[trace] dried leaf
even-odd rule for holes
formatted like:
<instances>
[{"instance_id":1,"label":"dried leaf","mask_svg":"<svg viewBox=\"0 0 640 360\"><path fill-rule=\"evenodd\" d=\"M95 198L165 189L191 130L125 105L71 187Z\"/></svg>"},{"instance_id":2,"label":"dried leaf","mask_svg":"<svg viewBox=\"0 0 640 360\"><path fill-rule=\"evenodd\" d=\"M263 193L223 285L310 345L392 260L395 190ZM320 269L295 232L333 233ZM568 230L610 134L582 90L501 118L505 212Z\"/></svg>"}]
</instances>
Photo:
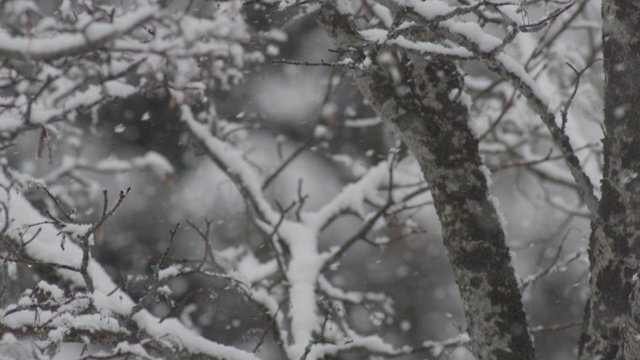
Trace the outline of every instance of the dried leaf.
<instances>
[{"instance_id":1,"label":"dried leaf","mask_svg":"<svg viewBox=\"0 0 640 360\"><path fill-rule=\"evenodd\" d=\"M101 246L104 242L104 234L103 227L101 226L97 228L94 233L94 242L95 246Z\"/></svg>"},{"instance_id":2,"label":"dried leaf","mask_svg":"<svg viewBox=\"0 0 640 360\"><path fill-rule=\"evenodd\" d=\"M170 100L168 106L169 109L173 109L175 108L177 104L177 100L176 100L175 96L171 95Z\"/></svg>"},{"instance_id":3,"label":"dried leaf","mask_svg":"<svg viewBox=\"0 0 640 360\"><path fill-rule=\"evenodd\" d=\"M173 185L173 178L172 174L166 172L163 180L163 184L165 188L171 188Z\"/></svg>"},{"instance_id":4,"label":"dried leaf","mask_svg":"<svg viewBox=\"0 0 640 360\"><path fill-rule=\"evenodd\" d=\"M38 147L37 152L37 158L41 158L42 157L42 153L44 149L46 144L47 134L46 130L43 128L42 127L39 139Z\"/></svg>"}]
</instances>

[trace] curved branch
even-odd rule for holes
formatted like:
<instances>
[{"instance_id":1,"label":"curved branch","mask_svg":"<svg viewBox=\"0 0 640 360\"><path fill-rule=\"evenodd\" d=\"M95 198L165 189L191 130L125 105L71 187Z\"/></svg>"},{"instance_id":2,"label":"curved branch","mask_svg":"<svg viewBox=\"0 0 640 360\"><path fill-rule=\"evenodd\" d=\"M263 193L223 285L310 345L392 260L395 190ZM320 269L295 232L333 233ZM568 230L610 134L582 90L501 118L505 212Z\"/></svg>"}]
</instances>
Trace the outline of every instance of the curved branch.
<instances>
[{"instance_id":1,"label":"curved branch","mask_svg":"<svg viewBox=\"0 0 640 360\"><path fill-rule=\"evenodd\" d=\"M81 33L64 34L58 35L54 38L31 38L25 37L17 38L0 33L0 58L6 58L31 61L47 61L69 56L73 56L92 51L121 36L127 34L136 28L154 18L157 9L150 7L141 7L131 12L120 16L110 24L94 22L85 27Z\"/></svg>"}]
</instances>

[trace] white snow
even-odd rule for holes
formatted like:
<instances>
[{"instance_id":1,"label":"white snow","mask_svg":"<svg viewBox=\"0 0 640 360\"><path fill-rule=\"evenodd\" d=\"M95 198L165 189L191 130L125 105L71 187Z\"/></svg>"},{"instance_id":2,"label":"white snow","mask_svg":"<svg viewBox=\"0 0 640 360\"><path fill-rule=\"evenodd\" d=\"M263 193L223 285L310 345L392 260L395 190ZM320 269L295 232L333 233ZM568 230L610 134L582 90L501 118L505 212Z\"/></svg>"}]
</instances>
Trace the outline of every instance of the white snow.
<instances>
[{"instance_id":1,"label":"white snow","mask_svg":"<svg viewBox=\"0 0 640 360\"><path fill-rule=\"evenodd\" d=\"M12 192L10 194L3 190L0 193L0 202L6 204L11 211L11 220L7 235L13 239L30 238L38 231L38 235L23 249L31 258L45 262L56 263L79 268L82 257L82 249L74 243L67 243L63 249L59 245L58 230L33 208L29 202L19 193ZM125 328L121 327L118 320L107 316L112 313L126 315L130 314L134 304L127 294L120 290L98 263L90 260L88 271L94 282L93 304L102 314L73 315L69 313L61 314L43 310L38 311L38 318L41 324L51 320L48 326L54 327L95 330L104 330L112 332L128 332ZM135 314L133 319L138 326L152 336L166 338L177 343L188 351L239 360L258 360L256 356L248 352L213 342L202 337L183 326L178 320L170 319L160 323L158 319L144 309ZM34 315L33 310L24 310L0 317L0 322L11 328L33 325ZM58 268L57 275L79 286L84 286L83 277L78 273ZM4 187L9 185L8 180L0 172L0 184Z\"/></svg>"},{"instance_id":2,"label":"white snow","mask_svg":"<svg viewBox=\"0 0 640 360\"><path fill-rule=\"evenodd\" d=\"M180 274L181 270L179 266L175 265L172 265L158 271L158 279L159 281L163 281L169 278L174 277Z\"/></svg>"},{"instance_id":3,"label":"white snow","mask_svg":"<svg viewBox=\"0 0 640 360\"><path fill-rule=\"evenodd\" d=\"M251 200L255 202L257 209L260 213L269 223L276 224L279 218L278 214L274 212L262 193L261 185L259 182L260 177L256 173L254 169L242 158L242 154L236 149L230 145L210 135L208 127L204 124L200 123L195 120L189 107L185 105L181 107L181 112L182 120L190 129L191 134L195 137L205 146L209 153L217 159L219 166L227 168L230 173L238 177L242 184L249 193Z\"/></svg>"},{"instance_id":4,"label":"white snow","mask_svg":"<svg viewBox=\"0 0 640 360\"><path fill-rule=\"evenodd\" d=\"M373 29L364 29L359 31L359 33L365 40L379 44L383 43L387 40L388 32L387 30L375 28L371 28Z\"/></svg>"},{"instance_id":5,"label":"white snow","mask_svg":"<svg viewBox=\"0 0 640 360\"><path fill-rule=\"evenodd\" d=\"M481 52L487 53L502 45L502 40L485 32L478 23L472 22L465 22L450 20L448 20L441 23L442 26L455 33L461 34L467 39L473 42L478 47Z\"/></svg>"},{"instance_id":6,"label":"white snow","mask_svg":"<svg viewBox=\"0 0 640 360\"><path fill-rule=\"evenodd\" d=\"M71 33L69 34L57 33L53 42L51 38L20 38L0 31L0 54L5 53L21 54L26 58L38 59L50 56L57 56L77 51L92 43L97 43L114 38L129 31L140 24L153 18L156 9L151 6L142 6L125 14L114 17L113 24L100 23L94 22L90 24L80 33Z\"/></svg>"},{"instance_id":7,"label":"white snow","mask_svg":"<svg viewBox=\"0 0 640 360\"><path fill-rule=\"evenodd\" d=\"M349 119L345 120L345 127L358 128L373 127L382 124L382 120L381 119L377 117L372 117L374 118L351 119Z\"/></svg>"},{"instance_id":8,"label":"white snow","mask_svg":"<svg viewBox=\"0 0 640 360\"><path fill-rule=\"evenodd\" d=\"M543 92L530 74L528 74L523 65L519 63L511 57L504 53L499 53L496 58L508 71L514 74L533 91L534 95L544 103L546 107L550 109L550 101L547 94Z\"/></svg>"},{"instance_id":9,"label":"white snow","mask_svg":"<svg viewBox=\"0 0 640 360\"><path fill-rule=\"evenodd\" d=\"M385 184L388 181L389 175L388 163L382 162L371 168L358 182L345 186L341 192L319 210L312 213L302 213L303 222L308 226L317 231L325 226L333 216L345 210L350 210L365 217L364 200L372 200L376 202L380 201L377 191L378 187Z\"/></svg>"},{"instance_id":10,"label":"white snow","mask_svg":"<svg viewBox=\"0 0 640 360\"><path fill-rule=\"evenodd\" d=\"M403 36L398 36L397 38L387 42L392 45L397 45L403 48L419 52L425 54L440 54L450 56L454 56L463 58L467 58L472 57L473 54L469 51L461 47L454 48L450 48L440 44L425 42L417 42L411 41L407 39Z\"/></svg>"},{"instance_id":11,"label":"white snow","mask_svg":"<svg viewBox=\"0 0 640 360\"><path fill-rule=\"evenodd\" d=\"M61 232L67 234L71 235L72 238L79 239L83 237L91 230L92 224L83 224L65 223L61 229Z\"/></svg>"},{"instance_id":12,"label":"white snow","mask_svg":"<svg viewBox=\"0 0 640 360\"><path fill-rule=\"evenodd\" d=\"M418 14L422 16L426 20L432 20L437 17L445 15L449 13L455 9L443 1L437 0L428 0L424 1L420 0L393 0L398 6L411 8Z\"/></svg>"}]
</instances>

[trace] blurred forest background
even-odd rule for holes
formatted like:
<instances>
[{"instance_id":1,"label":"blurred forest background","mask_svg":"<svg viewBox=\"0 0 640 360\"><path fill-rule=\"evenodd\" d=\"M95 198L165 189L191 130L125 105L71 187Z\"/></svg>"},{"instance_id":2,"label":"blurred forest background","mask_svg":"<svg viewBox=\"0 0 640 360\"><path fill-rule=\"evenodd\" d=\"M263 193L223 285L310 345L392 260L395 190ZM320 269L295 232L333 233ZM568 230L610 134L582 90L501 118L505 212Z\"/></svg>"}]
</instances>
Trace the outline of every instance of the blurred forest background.
<instances>
[{"instance_id":1,"label":"blurred forest background","mask_svg":"<svg viewBox=\"0 0 640 360\"><path fill-rule=\"evenodd\" d=\"M147 96L138 95L105 103L92 118L90 113L79 114L77 125L84 131L75 138L50 135L41 157L37 157L40 132L25 133L4 153L10 166L38 177L60 166L67 153L80 154L91 163L106 159L128 159L154 151L165 157L176 170L169 176L148 171L119 174L90 174L112 194L131 186L131 193L116 214L106 223L93 254L113 278L135 299L144 296L152 264L168 245L172 228L181 223L170 255L176 258L199 256L205 247L194 226L202 228L210 221L211 242L217 250L242 242L264 252L269 252L236 185L192 144L179 119L173 97L162 92ZM257 31L276 26L284 30L287 40L267 45L265 62L245 66L242 81L228 89L218 88L212 97L219 115L233 126L244 156L264 178L293 153L299 153L266 190L269 198L285 206L304 197L305 210L316 209L373 166L395 152L401 159L409 156L392 132L377 119L343 69L318 64L338 59L327 37L312 15L294 21L295 10L269 13L257 3L253 6L246 5L246 22ZM481 151L492 176L491 192L498 197L507 225L507 236L517 274L530 282L524 291L525 307L533 329L539 359L573 359L586 297L587 265L584 252L589 232L588 216L581 209L569 176L540 123L511 87L472 61L461 64L472 103L472 126L481 138ZM392 298L395 316L388 316L378 309L354 305L346 310L354 328L366 334L377 334L396 346L420 344L427 340L444 340L457 335L466 328L459 296L442 242L438 220L427 193L414 200L415 207L387 216L385 224L369 234L369 241L359 241L326 276L340 288L384 293ZM601 172L600 153L603 65L592 61L600 57L599 2L580 1L542 31L528 34L509 51L529 55L537 51L529 66L560 107L574 88L576 77L565 62L585 71L571 108L567 129L592 180L597 183ZM269 331L269 320L226 281L194 276L172 279L169 284L177 299L187 299L171 313L215 341L250 350L259 345L258 355L266 359L282 358ZM322 234L321 247L325 249L350 236L362 224L360 219L346 216ZM76 214L81 221L96 221L101 203L101 191L78 190ZM463 348L406 355L402 359L471 359L470 353ZM532 23L547 13L548 1L530 1L525 14ZM192 12L206 13L218 6L213 1L194 1ZM48 202L45 192L35 189L28 196L35 204ZM408 158L406 168L418 182L423 180L419 168ZM59 1L38 1L41 12L56 11ZM162 317L171 309L166 303L156 303L149 310ZM346 360L362 358L357 354L339 355ZM376 246L376 239L388 238L384 246ZM18 295L7 291L5 297Z\"/></svg>"}]
</instances>

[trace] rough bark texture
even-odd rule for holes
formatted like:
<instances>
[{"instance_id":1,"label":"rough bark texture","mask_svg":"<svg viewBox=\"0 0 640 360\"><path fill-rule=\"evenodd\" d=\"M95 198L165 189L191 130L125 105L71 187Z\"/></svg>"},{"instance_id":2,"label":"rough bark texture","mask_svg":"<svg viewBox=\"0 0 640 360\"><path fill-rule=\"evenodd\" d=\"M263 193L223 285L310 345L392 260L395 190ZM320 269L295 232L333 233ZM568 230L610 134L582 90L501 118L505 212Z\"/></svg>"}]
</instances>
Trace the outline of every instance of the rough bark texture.
<instances>
[{"instance_id":1,"label":"rough bark texture","mask_svg":"<svg viewBox=\"0 0 640 360\"><path fill-rule=\"evenodd\" d=\"M503 229L494 203L488 191L487 179L481 169L482 164L478 151L478 142L468 126L469 110L458 99L464 83L454 62L444 59L428 59L413 55L403 55L398 59L401 75L394 78L373 58L373 63L364 71L354 71L354 77L364 96L382 119L394 128L416 158L430 187L437 212L442 224L444 240L462 297L473 352L478 359L534 359L534 350L521 299ZM321 22L334 40L334 44L341 48L358 47L358 37L348 16L342 15L327 3L321 11ZM357 50L352 56L357 57Z\"/></svg>"},{"instance_id":2,"label":"rough bark texture","mask_svg":"<svg viewBox=\"0 0 640 360\"><path fill-rule=\"evenodd\" d=\"M601 186L602 192L598 215L592 225L589 254L591 265L590 292L585 311L582 337L580 343L580 359L640 359L638 349L640 330L638 321L640 314L638 294L640 289L634 289L640 284L635 280L640 262L640 218L637 213L640 208L640 24L640 2L627 0L603 0L603 17L604 67L606 76L605 91L605 106L604 173Z\"/></svg>"}]
</instances>

